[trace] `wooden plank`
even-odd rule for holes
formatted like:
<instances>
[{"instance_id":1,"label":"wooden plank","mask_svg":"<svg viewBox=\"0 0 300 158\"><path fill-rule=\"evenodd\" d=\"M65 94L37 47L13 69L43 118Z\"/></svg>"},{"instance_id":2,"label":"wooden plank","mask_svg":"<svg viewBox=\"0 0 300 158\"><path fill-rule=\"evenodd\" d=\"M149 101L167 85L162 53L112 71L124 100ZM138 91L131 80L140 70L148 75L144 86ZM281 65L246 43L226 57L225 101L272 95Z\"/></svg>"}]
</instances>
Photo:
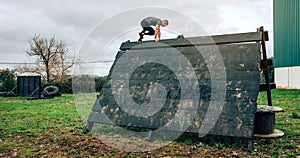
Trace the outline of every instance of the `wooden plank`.
<instances>
[{"instance_id":1,"label":"wooden plank","mask_svg":"<svg viewBox=\"0 0 300 158\"><path fill-rule=\"evenodd\" d=\"M267 91L268 89L267 84L260 84L259 87L259 92L263 91ZM274 83L270 83L270 90L275 89L276 89L276 84Z\"/></svg>"},{"instance_id":2,"label":"wooden plank","mask_svg":"<svg viewBox=\"0 0 300 158\"><path fill-rule=\"evenodd\" d=\"M254 116L252 115L248 115L250 116L244 115L239 116L231 117L227 115L224 118L220 117L220 121L222 119L223 122L221 123L216 123L216 124L213 129L208 133L211 134L218 135L231 136L245 138L252 138L253 133L254 134L253 130L252 130L254 126L254 122L251 121L253 120L246 119ZM229 123L227 124L227 126L225 122ZM219 128L214 128L217 127Z\"/></svg>"},{"instance_id":3,"label":"wooden plank","mask_svg":"<svg viewBox=\"0 0 300 158\"><path fill-rule=\"evenodd\" d=\"M187 60L191 63L194 68L197 69L202 68L207 69L208 64L207 62L215 64L210 69L217 70L224 70L224 66L225 64L226 70L233 70L237 71L237 67L242 71L256 70L259 69L259 65L253 65L253 60L257 60L260 59L260 50L259 52L260 45L258 42L253 44L245 44L241 45L239 44L223 45L216 48L208 47L201 47L198 51L195 47L179 48L177 49L181 54L185 56ZM138 54L143 50L130 50L130 53L137 54L137 56L132 55L129 56L132 58L123 58L122 61L114 61L119 64L115 67L113 65L114 71L127 72L135 67L129 63L141 62L141 60L154 60L158 58L167 58L165 59L171 63L169 64L177 65L181 65L181 59L175 60L170 60L180 58L170 53L171 49L157 49L152 51L148 51L147 53L143 54L143 57L138 56ZM221 53L224 63L223 65L215 60L218 54ZM201 54L210 54L210 58L204 59ZM174 72L179 72L183 70L178 69ZM152 55L151 52L156 52L155 56ZM118 56L121 57L124 53L122 51L122 55ZM151 67L149 64L146 66Z\"/></svg>"},{"instance_id":4,"label":"wooden plank","mask_svg":"<svg viewBox=\"0 0 300 158\"><path fill-rule=\"evenodd\" d=\"M268 61L262 60L261 59L260 67L262 68L266 68L268 66L273 66L273 60L269 59L266 60Z\"/></svg>"},{"instance_id":5,"label":"wooden plank","mask_svg":"<svg viewBox=\"0 0 300 158\"><path fill-rule=\"evenodd\" d=\"M197 46L214 45L229 44L233 43L254 42L258 42L262 40L262 32L248 32L250 33L229 34L222 35L204 36L199 37L181 38L171 39L165 40L161 40L160 43L165 45L166 46L161 46L161 45L151 40L152 41L138 42L132 42L128 41L121 44L120 50L139 49L151 49L155 48L182 47Z\"/></svg>"},{"instance_id":6,"label":"wooden plank","mask_svg":"<svg viewBox=\"0 0 300 158\"><path fill-rule=\"evenodd\" d=\"M160 83L168 82L165 84L171 83L176 81L179 82L177 78L184 76L184 74L180 74L179 70L178 74L172 73L168 73L169 69L166 69L162 68L160 69L156 69L156 71L148 71L148 73L137 73L140 72L139 70L135 71L130 77L129 83L133 84L136 83L144 83L142 82L138 82L143 80L144 81L146 80L153 83L154 82L162 82ZM250 80L248 81L255 80L259 80L259 76L255 77L256 78L250 79L243 73L247 73L255 75L259 75L259 72L251 70L241 71L237 71L229 70L227 71L226 72L226 79L227 83L231 84L232 82L235 83L240 80ZM201 72L202 69L198 69L196 70L195 70L198 80L199 84L204 83L202 84L207 83L211 81L212 80L211 75L209 72ZM124 76L126 72L126 71L121 72L117 71L115 74L114 80L117 82L122 82L124 79L123 75ZM223 75L221 75L222 71L214 71L215 75L214 76L214 81L223 81ZM188 81L194 83L195 78ZM165 72L163 73L160 72ZM158 75L156 76L153 75Z\"/></svg>"},{"instance_id":7,"label":"wooden plank","mask_svg":"<svg viewBox=\"0 0 300 158\"><path fill-rule=\"evenodd\" d=\"M250 99L244 99L244 100L239 98L234 101L225 101L223 106L222 109L222 113L223 115L244 114L252 114L256 112L256 107L255 109L256 104L254 101L250 101ZM100 104L96 104L98 105L93 107L93 112L105 113L107 116L114 117L114 115L121 115L125 117L130 116L130 114L124 114L124 111L116 104L105 104L101 103L101 107ZM168 100L162 108L153 106L148 108L149 111L160 111L160 113L164 111L168 111L169 112L173 110L178 110L179 99L168 99ZM201 114L205 114L210 103L210 101L206 100L200 100L201 103L198 108L198 113ZM180 108L181 111L186 111L189 113L192 111L197 110L196 108L186 105L188 106ZM167 117L168 115L164 116L162 113L162 119ZM130 107L126 110L130 110L134 111L136 109L130 109Z\"/></svg>"},{"instance_id":8,"label":"wooden plank","mask_svg":"<svg viewBox=\"0 0 300 158\"><path fill-rule=\"evenodd\" d=\"M221 115L216 123L212 128L209 133L210 134L218 135L235 136L246 138L251 138L253 133L254 121L247 118L255 116L252 114L238 114L236 115ZM123 117L119 115L113 117L95 112L92 112L89 118L89 122L97 123L112 124L123 126L140 127L153 129L157 129L161 128L166 125L171 120L171 116L169 119L161 119L163 118L158 119L158 117L153 117L149 119L132 117L134 116ZM199 131L203 117L195 117L195 121L177 120L174 123L170 128L171 130L178 131L185 131L195 133L199 133ZM189 126L188 130L183 129L182 124L188 124Z\"/></svg>"}]
</instances>

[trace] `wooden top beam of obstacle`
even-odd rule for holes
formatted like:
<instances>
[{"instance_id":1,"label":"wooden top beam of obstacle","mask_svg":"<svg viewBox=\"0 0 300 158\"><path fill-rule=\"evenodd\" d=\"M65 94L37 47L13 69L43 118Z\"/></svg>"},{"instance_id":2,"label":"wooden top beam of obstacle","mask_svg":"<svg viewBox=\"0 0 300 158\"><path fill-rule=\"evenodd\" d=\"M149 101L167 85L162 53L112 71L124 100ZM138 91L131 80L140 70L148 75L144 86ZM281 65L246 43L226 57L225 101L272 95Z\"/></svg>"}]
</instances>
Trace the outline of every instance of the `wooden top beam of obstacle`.
<instances>
[{"instance_id":1,"label":"wooden top beam of obstacle","mask_svg":"<svg viewBox=\"0 0 300 158\"><path fill-rule=\"evenodd\" d=\"M185 47L196 46L215 45L228 44L237 43L254 42L258 42L262 41L262 32L251 32L247 33L233 34L218 35L208 36L196 37L182 38L184 37L180 36L179 35L177 39L172 39L162 40L158 43L162 43L166 45L165 47ZM132 42L128 41L121 44L120 50L139 49L164 48L163 47L165 46L160 46L156 45L156 43L151 40L150 41L140 42ZM140 45L143 44L143 46L141 47L136 47ZM265 30L265 34L268 34L267 30L266 32Z\"/></svg>"}]
</instances>

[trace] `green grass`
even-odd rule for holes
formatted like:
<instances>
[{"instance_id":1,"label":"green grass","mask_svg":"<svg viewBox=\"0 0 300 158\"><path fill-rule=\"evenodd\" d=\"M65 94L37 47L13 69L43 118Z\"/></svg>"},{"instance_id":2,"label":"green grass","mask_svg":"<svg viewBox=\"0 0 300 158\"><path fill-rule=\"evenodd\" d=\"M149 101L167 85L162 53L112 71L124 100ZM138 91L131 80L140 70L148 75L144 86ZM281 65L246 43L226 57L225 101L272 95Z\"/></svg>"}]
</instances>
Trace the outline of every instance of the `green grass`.
<instances>
[{"instance_id":1,"label":"green grass","mask_svg":"<svg viewBox=\"0 0 300 158\"><path fill-rule=\"evenodd\" d=\"M54 99L36 100L31 100L29 101L24 98L19 97L17 98L1 98L1 104L0 108L1 112L1 121L0 125L3 131L7 133L11 133L23 131L31 131L44 130L48 128L52 128L60 126L64 126L67 122L71 123L78 118L76 111L73 106L73 102L69 96L61 96L63 97L58 97Z\"/></svg>"},{"instance_id":2,"label":"green grass","mask_svg":"<svg viewBox=\"0 0 300 158\"><path fill-rule=\"evenodd\" d=\"M273 105L282 107L286 112L276 114L276 123L275 128L284 131L285 135L281 138L267 139L255 139L254 151L250 153L242 149L248 143L241 139L229 137L207 136L200 139L195 139L196 135L186 133L179 138L174 142L162 148L153 151L138 153L132 153L117 150L106 145L96 138L89 134L85 135L82 133L84 126L83 122L77 112L76 107L80 109L90 109L95 99L95 94L85 96L84 95L74 98L74 96L69 94L65 94L60 97L56 97L52 99L28 100L22 97L18 97L6 98L0 97L0 157L41 157L45 156L54 157L144 157L148 155L154 157L172 156L173 157L205 157L203 156L222 157L296 157L300 155L300 90L289 90L277 89L272 91ZM258 104L267 104L266 95L265 91L259 94ZM85 110L79 115L84 115L82 119L86 120L89 110Z\"/></svg>"},{"instance_id":3,"label":"green grass","mask_svg":"<svg viewBox=\"0 0 300 158\"><path fill-rule=\"evenodd\" d=\"M257 140L258 146L256 146L258 150L266 152L273 151L269 153L272 157L276 157L280 156L285 157L293 157L300 156L300 118L298 117L300 114L300 90L293 90L277 89L272 91L272 97L273 105L281 107L284 109L284 112L276 114L276 121L275 128L281 130L285 133L284 137L276 139ZM267 103L266 96L266 92L260 93L258 103L262 105Z\"/></svg>"}]
</instances>

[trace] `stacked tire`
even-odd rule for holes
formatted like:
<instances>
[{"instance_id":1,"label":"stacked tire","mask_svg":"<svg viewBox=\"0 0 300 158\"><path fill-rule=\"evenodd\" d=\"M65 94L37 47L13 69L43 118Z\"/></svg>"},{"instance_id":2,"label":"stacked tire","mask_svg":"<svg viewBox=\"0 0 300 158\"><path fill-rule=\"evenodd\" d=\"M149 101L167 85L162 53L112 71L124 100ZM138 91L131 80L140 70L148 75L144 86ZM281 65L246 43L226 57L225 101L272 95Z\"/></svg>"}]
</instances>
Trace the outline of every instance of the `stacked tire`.
<instances>
[{"instance_id":1,"label":"stacked tire","mask_svg":"<svg viewBox=\"0 0 300 158\"><path fill-rule=\"evenodd\" d=\"M48 97L61 96L61 93L58 87L56 86L48 86L44 88L43 91L43 95L46 97Z\"/></svg>"}]
</instances>

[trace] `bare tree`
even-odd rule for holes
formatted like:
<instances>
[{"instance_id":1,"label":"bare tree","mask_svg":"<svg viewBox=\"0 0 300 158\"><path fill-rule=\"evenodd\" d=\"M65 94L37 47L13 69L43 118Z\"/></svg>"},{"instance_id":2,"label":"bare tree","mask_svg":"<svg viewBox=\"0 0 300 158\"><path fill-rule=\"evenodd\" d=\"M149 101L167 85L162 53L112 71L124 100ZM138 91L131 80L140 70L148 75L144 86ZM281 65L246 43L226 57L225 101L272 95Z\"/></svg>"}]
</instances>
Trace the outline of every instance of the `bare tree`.
<instances>
[{"instance_id":1,"label":"bare tree","mask_svg":"<svg viewBox=\"0 0 300 158\"><path fill-rule=\"evenodd\" d=\"M46 80L44 73L45 72L45 68L43 66L42 67L38 61L37 61L35 66L34 67L30 64L26 64L26 63L21 65L17 65L19 66L14 69L19 73L24 73L37 74L41 76L43 80Z\"/></svg>"},{"instance_id":2,"label":"bare tree","mask_svg":"<svg viewBox=\"0 0 300 158\"><path fill-rule=\"evenodd\" d=\"M54 36L48 40L47 38L43 38L38 35L34 35L29 41L30 46L29 47L26 51L28 55L33 56L37 56L44 67L46 69L44 69L46 76L46 80L48 83L53 79L57 79L60 73L60 79L66 76L68 71L68 69L70 69L74 63L74 56L71 60L69 65L65 65L65 59L69 50L66 46L66 44L61 41L59 42L56 41ZM40 72L35 72L38 73L42 73Z\"/></svg>"},{"instance_id":3,"label":"bare tree","mask_svg":"<svg viewBox=\"0 0 300 158\"><path fill-rule=\"evenodd\" d=\"M63 82L65 81L67 77L70 72L71 67L74 65L75 57L76 56L69 56L66 54L56 54L51 62L52 68L51 75L56 81Z\"/></svg>"}]
</instances>

